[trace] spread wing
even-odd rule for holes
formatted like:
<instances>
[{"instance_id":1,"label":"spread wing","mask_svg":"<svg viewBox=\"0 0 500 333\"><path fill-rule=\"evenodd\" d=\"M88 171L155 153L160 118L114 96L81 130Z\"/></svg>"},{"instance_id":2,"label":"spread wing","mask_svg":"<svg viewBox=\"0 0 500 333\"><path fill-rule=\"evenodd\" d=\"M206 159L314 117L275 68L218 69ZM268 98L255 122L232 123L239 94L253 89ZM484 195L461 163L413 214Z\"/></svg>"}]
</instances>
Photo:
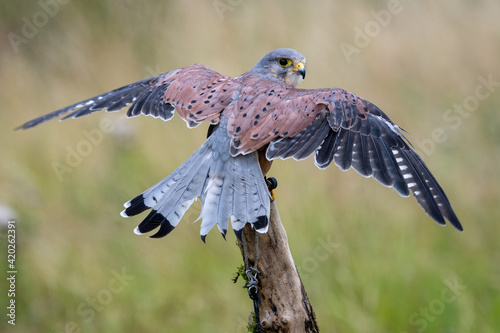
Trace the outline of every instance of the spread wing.
<instances>
[{"instance_id":1,"label":"spread wing","mask_svg":"<svg viewBox=\"0 0 500 333\"><path fill-rule=\"evenodd\" d=\"M224 98L231 95L232 84L231 78L222 75L202 65L193 65L184 68L169 72L133 83L103 94L82 101L40 117L21 125L16 129L27 129L54 118L65 115L61 120L81 117L103 109L112 113L130 105L126 116L133 117L142 114L160 118L166 121L172 119L175 109L187 123L189 127L194 127L203 121L208 121L212 124L218 124L220 113L230 102L230 98Z\"/></svg>"},{"instance_id":2,"label":"spread wing","mask_svg":"<svg viewBox=\"0 0 500 333\"><path fill-rule=\"evenodd\" d=\"M421 158L412 150L409 143L396 125L375 105L343 89L320 89L314 90L298 89L258 77L249 75L243 82L239 99L228 124L228 131L232 138L231 155L244 154L267 146L266 157L271 160L279 157L283 159L290 158L303 159L314 153L314 162L320 168L326 168L333 161L340 169L345 171L352 167L360 174L366 177L373 177L385 186L392 187L402 196L409 196L410 190L424 211L439 223L444 225L446 218L457 230L463 230L444 192Z\"/></svg>"}]
</instances>

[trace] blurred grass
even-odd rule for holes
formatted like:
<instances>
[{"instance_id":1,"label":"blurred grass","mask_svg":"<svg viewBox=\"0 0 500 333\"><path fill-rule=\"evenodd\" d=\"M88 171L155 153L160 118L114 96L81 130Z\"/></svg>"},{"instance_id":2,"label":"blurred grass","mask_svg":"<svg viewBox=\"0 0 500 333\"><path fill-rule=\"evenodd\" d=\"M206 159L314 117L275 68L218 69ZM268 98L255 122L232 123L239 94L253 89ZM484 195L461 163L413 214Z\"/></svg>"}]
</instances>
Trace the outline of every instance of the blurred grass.
<instances>
[{"instance_id":1,"label":"blurred grass","mask_svg":"<svg viewBox=\"0 0 500 333\"><path fill-rule=\"evenodd\" d=\"M123 114L102 114L62 123L53 122L25 132L12 132L13 128L30 119L85 98L158 73L200 62L228 75L238 75L252 67L266 52L279 47L294 47L308 57L308 76L302 88L341 86L377 104L418 143L431 137L433 129L443 127L448 138L424 159L443 186L466 230L462 233L436 225L420 209L413 198L404 199L370 179L366 180L352 171L344 173L333 167L321 172L311 162L276 161L270 174L279 178L278 203L293 253L323 332L496 332L500 326L500 307L499 196L500 92L495 91L454 130L444 120L443 113L475 92L479 76L499 81L500 27L498 20L500 4L495 0L469 1L401 2L402 9L348 64L338 45L342 42L353 44L354 29L374 19L369 12L388 8L385 1L318 2L282 1L243 1L219 16L212 2L151 1L147 3L99 1L68 1L16 53L7 37L10 32L21 35L24 22L43 9L38 2L3 2L0 6L0 59L0 145L2 153L0 202L17 210L17 327L0 322L1 332L63 332L74 326L84 332L243 332L251 306L245 291L230 281L241 260L232 234L225 243L214 230L204 245L200 240L195 206L171 236L157 241L133 235L132 230L141 218L122 220L118 213L125 202L169 174L204 141L205 127L189 131L179 118L167 123L145 117L123 121ZM65 163L67 145L75 149L85 137L82 131L96 129L103 118L110 119L115 127L60 183L51 165L54 161ZM134 277L109 299L103 298L117 271ZM451 303L439 302L443 291L454 278L465 287ZM334 241L326 258L322 244ZM106 304L91 305L99 296Z\"/></svg>"}]
</instances>

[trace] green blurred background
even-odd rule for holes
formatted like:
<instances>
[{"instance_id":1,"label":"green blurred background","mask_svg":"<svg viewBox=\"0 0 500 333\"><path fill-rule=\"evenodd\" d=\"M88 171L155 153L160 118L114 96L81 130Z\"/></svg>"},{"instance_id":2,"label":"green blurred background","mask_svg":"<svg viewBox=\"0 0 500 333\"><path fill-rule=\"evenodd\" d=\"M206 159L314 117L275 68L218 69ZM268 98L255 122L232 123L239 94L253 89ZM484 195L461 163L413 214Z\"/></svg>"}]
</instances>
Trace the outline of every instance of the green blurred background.
<instances>
[{"instance_id":1,"label":"green blurred background","mask_svg":"<svg viewBox=\"0 0 500 333\"><path fill-rule=\"evenodd\" d=\"M240 280L235 286L230 279L242 261L232 233L225 242L215 230L208 235L206 245L199 240L199 223L192 224L200 209L196 204L170 236L159 241L137 236L131 232L143 216L126 220L119 216L122 204L169 174L204 141L206 126L189 131L179 117L167 123L147 117L126 120L123 113L101 114L62 123L54 121L28 131L14 132L13 128L34 117L149 76L199 62L233 77L251 68L266 53L278 47L294 47L308 58L308 74L302 88L343 87L375 103L404 129L448 195L466 231L459 233L450 226L440 227L424 214L413 198L403 198L371 179L364 179L352 170L343 174L334 166L320 172L311 161L277 161L269 174L278 178L277 201L288 236L290 247L323 332L497 332L500 328L499 173L500 157L500 86L500 2L495 0L385 1L251 1L247 0L153 1L44 0L39 1L3 1L0 5L0 145L1 149L0 198L4 220L15 214L17 223L17 326L8 325L2 312L1 332L243 332L252 307ZM85 149L85 155L58 177L53 164L65 165L69 150ZM2 261L6 273L6 228L1 229ZM7 307L7 281L2 277L1 308ZM85 133L102 133L90 146ZM102 120L110 123L113 131L101 131Z\"/></svg>"}]
</instances>

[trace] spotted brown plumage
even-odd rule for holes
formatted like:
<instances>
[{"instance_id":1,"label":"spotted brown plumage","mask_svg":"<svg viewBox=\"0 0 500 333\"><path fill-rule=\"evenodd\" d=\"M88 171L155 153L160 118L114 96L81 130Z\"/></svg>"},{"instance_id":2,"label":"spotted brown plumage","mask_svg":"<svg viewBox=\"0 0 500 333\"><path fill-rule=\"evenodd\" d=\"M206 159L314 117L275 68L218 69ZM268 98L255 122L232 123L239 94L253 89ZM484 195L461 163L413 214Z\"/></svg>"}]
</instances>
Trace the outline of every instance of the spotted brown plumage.
<instances>
[{"instance_id":1,"label":"spotted brown plumage","mask_svg":"<svg viewBox=\"0 0 500 333\"><path fill-rule=\"evenodd\" d=\"M392 187L402 196L409 196L411 190L419 204L434 220L443 225L448 221L459 230L463 229L444 192L419 156L415 153L399 128L377 106L343 89L299 89L295 87L305 76L305 57L297 51L289 49L278 49L269 53L249 71L235 78L222 75L202 65L194 65L169 72L137 82L80 102L25 123L18 129L26 129L65 114L63 119L80 117L101 110L113 112L128 106L127 116L148 115L166 120L172 119L175 110L190 128L205 121L211 124L206 142L184 163L166 178L125 204L124 217L134 216L150 209L151 211L135 230L138 235L158 229L152 237L163 237L172 231L195 199L201 198L201 236L203 240L215 224L224 236L227 232L229 219L238 238L245 223L250 223L259 232L267 232L269 213L269 195L264 178L275 158L303 159L314 153L314 163L320 168L325 168L333 162L343 171L352 168L365 177L373 177L385 186Z\"/></svg>"}]
</instances>

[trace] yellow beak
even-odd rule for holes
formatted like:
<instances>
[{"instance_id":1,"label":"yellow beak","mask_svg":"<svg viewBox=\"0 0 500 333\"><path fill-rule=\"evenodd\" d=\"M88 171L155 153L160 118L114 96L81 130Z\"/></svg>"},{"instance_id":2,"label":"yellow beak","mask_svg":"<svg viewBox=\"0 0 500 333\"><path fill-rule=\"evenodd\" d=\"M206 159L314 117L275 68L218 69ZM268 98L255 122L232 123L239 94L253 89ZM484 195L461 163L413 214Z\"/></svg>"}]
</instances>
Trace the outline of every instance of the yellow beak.
<instances>
[{"instance_id":1,"label":"yellow beak","mask_svg":"<svg viewBox=\"0 0 500 333\"><path fill-rule=\"evenodd\" d=\"M304 80L306 74L305 65L301 62L299 62L295 64L295 65L292 69L292 70L301 75Z\"/></svg>"}]
</instances>

